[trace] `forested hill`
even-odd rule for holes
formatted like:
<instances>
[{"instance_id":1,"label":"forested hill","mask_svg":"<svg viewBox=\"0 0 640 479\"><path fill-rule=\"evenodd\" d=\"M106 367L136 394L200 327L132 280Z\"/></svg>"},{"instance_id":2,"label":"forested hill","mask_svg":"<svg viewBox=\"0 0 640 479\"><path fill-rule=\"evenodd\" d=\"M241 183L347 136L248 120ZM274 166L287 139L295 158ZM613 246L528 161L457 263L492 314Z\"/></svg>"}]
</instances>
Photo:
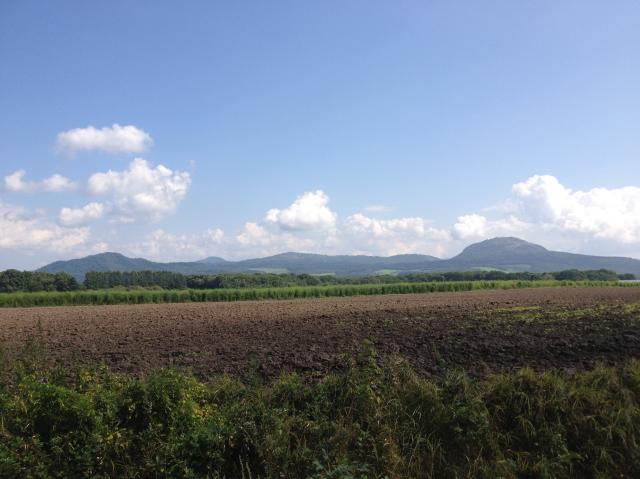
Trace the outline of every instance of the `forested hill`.
<instances>
[{"instance_id":1,"label":"forested hill","mask_svg":"<svg viewBox=\"0 0 640 479\"><path fill-rule=\"evenodd\" d=\"M83 280L86 273L90 271L119 271L123 272L136 271L168 271L186 274L209 274L226 272L233 273L262 272L307 274L334 274L339 276L366 275L402 271L425 271L428 263L441 260L432 256L422 255L401 255L386 257L342 255L338 256L298 253L285 253L269 257L232 262L219 258L208 258L194 262L182 262L166 263L154 262L140 258L130 258L117 253L103 253L72 260L55 262L38 269L38 271L53 273L62 271L70 273L79 280Z\"/></svg>"},{"instance_id":2,"label":"forested hill","mask_svg":"<svg viewBox=\"0 0 640 479\"><path fill-rule=\"evenodd\" d=\"M458 255L450 259L439 259L433 256L413 254L386 257L368 256L336 256L300 253L285 253L269 257L236 261L229 261L215 257L193 262L159 263L140 258L129 258L117 253L104 253L67 261L58 261L38 269L44 272L67 272L82 281L87 271L170 271L185 274L200 274L258 272L309 274L332 274L340 276L355 276L418 272L465 271L483 269L495 269L510 272L546 272L572 269L585 270L607 269L622 273L630 273L640 276L640 260L630 258L594 256L553 251L517 238L495 238L468 246Z\"/></svg>"},{"instance_id":3,"label":"forested hill","mask_svg":"<svg viewBox=\"0 0 640 479\"><path fill-rule=\"evenodd\" d=\"M37 271L52 273L67 272L79 280L83 280L86 273L90 271L104 272L109 271L119 271L123 272L138 271L170 271L185 274L204 274L211 273L217 265L227 263L221 258L216 262L211 258L196 262L175 262L167 263L155 262L141 258L130 258L118 253L108 252L65 261L57 261L38 269Z\"/></svg>"},{"instance_id":4,"label":"forested hill","mask_svg":"<svg viewBox=\"0 0 640 479\"><path fill-rule=\"evenodd\" d=\"M487 240L468 246L458 255L451 259L442 261L434 265L433 271L463 271L481 268L495 269L512 272L520 272L524 271L535 272L561 271L570 269L589 270L607 269L621 273L629 273L640 276L640 260L626 257L618 257L598 256L552 251L538 245L514 237L505 237Z\"/></svg>"}]
</instances>

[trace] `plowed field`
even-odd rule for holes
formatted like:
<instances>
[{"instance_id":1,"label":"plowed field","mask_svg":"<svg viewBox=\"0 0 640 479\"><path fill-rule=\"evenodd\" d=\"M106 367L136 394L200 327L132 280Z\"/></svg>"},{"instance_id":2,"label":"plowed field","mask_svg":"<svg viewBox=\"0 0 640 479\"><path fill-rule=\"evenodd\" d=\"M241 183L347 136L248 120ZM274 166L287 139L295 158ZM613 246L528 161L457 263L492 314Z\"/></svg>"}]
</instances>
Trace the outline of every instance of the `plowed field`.
<instances>
[{"instance_id":1,"label":"plowed field","mask_svg":"<svg viewBox=\"0 0 640 479\"><path fill-rule=\"evenodd\" d=\"M491 371L529 366L539 369L554 367L570 370L589 368L597 361L612 364L640 356L640 288L550 288L460 293L444 293L228 303L209 303L4 309L0 310L0 340L6 356L15 358L29 337L40 337L50 361L105 363L116 371L136 374L167 365L189 368L201 378L219 373L244 374L254 363L266 377L290 370L319 374L339 367L344 354L354 354L366 338L373 341L383 360L397 354L407 359L419 373L429 375L444 367L463 368L476 376Z\"/></svg>"}]
</instances>

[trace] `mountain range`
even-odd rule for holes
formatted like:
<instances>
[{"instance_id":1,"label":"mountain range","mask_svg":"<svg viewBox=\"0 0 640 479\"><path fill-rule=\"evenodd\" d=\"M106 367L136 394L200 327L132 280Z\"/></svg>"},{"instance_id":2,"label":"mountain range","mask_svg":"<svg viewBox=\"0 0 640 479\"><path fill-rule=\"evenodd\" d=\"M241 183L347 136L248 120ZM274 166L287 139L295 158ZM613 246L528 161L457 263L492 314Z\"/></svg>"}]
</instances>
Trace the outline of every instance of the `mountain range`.
<instances>
[{"instance_id":1,"label":"mountain range","mask_svg":"<svg viewBox=\"0 0 640 479\"><path fill-rule=\"evenodd\" d=\"M186 274L199 274L261 272L308 274L333 274L341 276L393 273L463 271L486 269L494 269L511 272L551 272L569 269L589 270L598 269L609 269L621 273L630 273L640 276L640 260L631 258L598 256L552 251L538 245L514 237L501 237L487 240L467 246L459 255L449 259L440 259L430 255L408 254L385 257L358 255L327 255L290 252L262 258L232 261L217 257L211 257L192 262L173 262L167 263L155 262L140 258L130 258L118 253L103 253L65 261L56 261L37 270L52 273L65 271L82 280L87 271L170 271Z\"/></svg>"}]
</instances>

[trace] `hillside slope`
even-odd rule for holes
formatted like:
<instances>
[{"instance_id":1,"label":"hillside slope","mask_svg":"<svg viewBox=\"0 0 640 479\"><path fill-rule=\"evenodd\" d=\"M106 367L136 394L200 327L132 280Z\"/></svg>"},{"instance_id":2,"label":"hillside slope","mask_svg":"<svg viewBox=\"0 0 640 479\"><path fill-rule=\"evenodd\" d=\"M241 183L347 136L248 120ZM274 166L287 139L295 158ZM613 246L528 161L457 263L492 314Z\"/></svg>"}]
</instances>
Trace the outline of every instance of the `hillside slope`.
<instances>
[{"instance_id":1,"label":"hillside slope","mask_svg":"<svg viewBox=\"0 0 640 479\"><path fill-rule=\"evenodd\" d=\"M514 237L506 237L487 240L468 246L458 255L448 260L444 260L437 265L438 271L453 271L486 268L517 272L521 271L542 272L559 271L569 269L589 270L598 269L609 269L621 273L629 273L640 275L640 260L622 257L607 257L551 251L541 246Z\"/></svg>"},{"instance_id":2,"label":"hillside slope","mask_svg":"<svg viewBox=\"0 0 640 479\"><path fill-rule=\"evenodd\" d=\"M37 270L54 273L64 271L82 280L87 271L121 271L162 270L190 274L210 274L224 272L283 272L315 274L333 274L341 276L379 274L385 272L429 272L462 271L478 269L496 269L513 272L525 271L536 272L547 272L571 269L587 270L594 269L610 269L620 273L630 273L640 276L640 260L622 257L606 257L551 251L541 246L513 237L488 239L469 246L458 255L450 259L439 259L433 256L412 254L383 257L359 255L341 255L337 256L289 252L267 257L230 262L215 256L198 261L163 263L150 261L142 258L129 258L118 253L104 253L66 261L56 261Z\"/></svg>"}]
</instances>

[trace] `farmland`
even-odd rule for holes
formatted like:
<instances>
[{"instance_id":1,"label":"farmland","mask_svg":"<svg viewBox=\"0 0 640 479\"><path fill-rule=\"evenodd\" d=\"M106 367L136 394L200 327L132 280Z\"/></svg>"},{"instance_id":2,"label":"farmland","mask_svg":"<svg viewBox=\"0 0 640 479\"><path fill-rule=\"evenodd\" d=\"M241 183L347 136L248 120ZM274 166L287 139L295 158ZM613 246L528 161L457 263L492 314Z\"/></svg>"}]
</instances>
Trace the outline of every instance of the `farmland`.
<instances>
[{"instance_id":1,"label":"farmland","mask_svg":"<svg viewBox=\"0 0 640 479\"><path fill-rule=\"evenodd\" d=\"M73 357L95 364L103 362L117 372L139 373L170 365L190 369L203 379L219 373L243 374L254 363L268 378L289 371L321 375L338 367L343 355L356 352L364 340L370 339L383 358L398 355L406 358L417 372L424 375L435 374L443 368L460 368L477 375L483 372L522 367L583 369L591 367L598 361L614 364L640 355L640 287L600 287L566 288L556 287L443 293L345 297L267 301L20 308L0 309L0 341L4 344L5 354L14 355L28 337L39 336L47 349L49 360L59 359L69 364Z\"/></svg>"},{"instance_id":2,"label":"farmland","mask_svg":"<svg viewBox=\"0 0 640 479\"><path fill-rule=\"evenodd\" d=\"M581 287L612 286L619 287L639 287L638 283L626 283L615 281L600 281L544 280L531 280L458 281L404 282L372 284L350 284L307 286L252 287L204 289L164 289L126 288L117 287L100 290L57 291L0 293L0 307L64 306L75 305L144 304L153 303L220 302L274 299L313 298L392 294L405 294L510 289L576 286Z\"/></svg>"},{"instance_id":3,"label":"farmland","mask_svg":"<svg viewBox=\"0 0 640 479\"><path fill-rule=\"evenodd\" d=\"M640 470L640 288L598 287L543 287L456 292L260 301L19 308L0 309L3 361L0 406L0 477L312 477L316 479L382 477L565 477L637 477Z\"/></svg>"}]
</instances>

